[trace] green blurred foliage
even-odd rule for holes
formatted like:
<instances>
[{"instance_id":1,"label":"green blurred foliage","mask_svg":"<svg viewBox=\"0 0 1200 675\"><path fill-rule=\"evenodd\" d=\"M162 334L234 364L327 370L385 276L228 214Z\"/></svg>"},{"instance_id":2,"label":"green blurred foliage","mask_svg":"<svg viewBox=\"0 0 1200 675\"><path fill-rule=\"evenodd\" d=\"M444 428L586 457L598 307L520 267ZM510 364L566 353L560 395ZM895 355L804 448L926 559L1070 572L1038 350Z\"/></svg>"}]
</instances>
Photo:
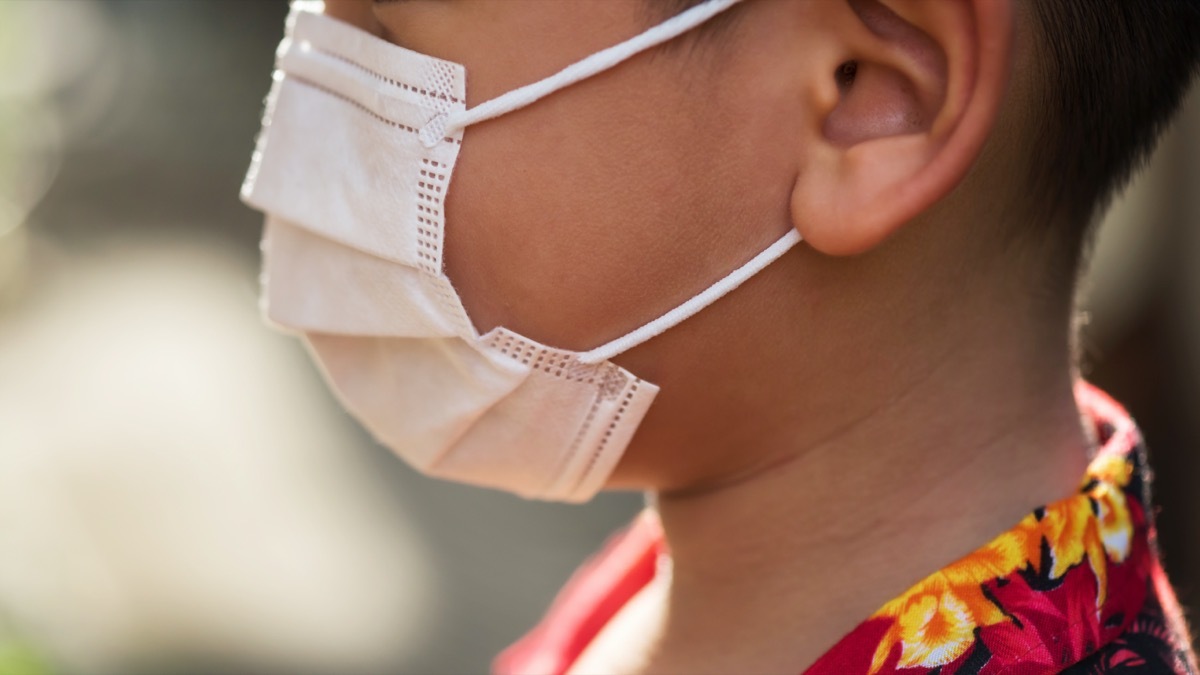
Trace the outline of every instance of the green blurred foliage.
<instances>
[{"instance_id":1,"label":"green blurred foliage","mask_svg":"<svg viewBox=\"0 0 1200 675\"><path fill-rule=\"evenodd\" d=\"M0 675L48 675L53 672L46 661L30 645L17 641L11 642L0 642Z\"/></svg>"}]
</instances>

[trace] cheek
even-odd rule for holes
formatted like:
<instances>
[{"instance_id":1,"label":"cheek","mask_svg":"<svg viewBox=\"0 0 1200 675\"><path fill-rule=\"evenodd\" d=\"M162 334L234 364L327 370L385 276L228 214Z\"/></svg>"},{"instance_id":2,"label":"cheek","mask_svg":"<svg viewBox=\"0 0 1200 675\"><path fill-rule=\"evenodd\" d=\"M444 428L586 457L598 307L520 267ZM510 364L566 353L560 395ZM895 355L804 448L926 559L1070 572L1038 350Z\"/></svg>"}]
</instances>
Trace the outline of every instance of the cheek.
<instances>
[{"instance_id":1,"label":"cheek","mask_svg":"<svg viewBox=\"0 0 1200 675\"><path fill-rule=\"evenodd\" d=\"M479 331L501 325L553 346L584 350L623 334L661 308L655 300L678 290L679 268L687 264L679 254L679 223L687 221L687 196L677 146L684 140L657 125L640 98L629 93L629 78L599 76L503 118L468 129L446 200L446 265Z\"/></svg>"},{"instance_id":2,"label":"cheek","mask_svg":"<svg viewBox=\"0 0 1200 675\"><path fill-rule=\"evenodd\" d=\"M781 135L786 119L762 119L764 111L781 110L720 81L708 89L680 84L677 71L653 59L636 59L612 71L559 92L527 108L468 129L446 200L446 266L477 329L484 333L499 324L550 346L584 351L621 336L681 304L775 241L790 225L787 204L794 177L793 140Z\"/></svg>"}]
</instances>

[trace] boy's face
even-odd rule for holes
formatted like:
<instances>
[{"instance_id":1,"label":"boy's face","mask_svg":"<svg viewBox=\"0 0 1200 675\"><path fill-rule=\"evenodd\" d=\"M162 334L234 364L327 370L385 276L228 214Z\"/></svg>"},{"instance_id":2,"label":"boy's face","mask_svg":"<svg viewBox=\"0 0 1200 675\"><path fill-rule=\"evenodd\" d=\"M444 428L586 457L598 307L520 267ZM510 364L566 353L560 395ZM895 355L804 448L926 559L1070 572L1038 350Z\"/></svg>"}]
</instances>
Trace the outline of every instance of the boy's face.
<instances>
[{"instance_id":1,"label":"boy's face","mask_svg":"<svg viewBox=\"0 0 1200 675\"><path fill-rule=\"evenodd\" d=\"M863 347L888 325L876 318L937 280L938 260L961 260L963 246L985 246L984 238L960 228L903 243L899 256L860 263L823 256L867 252L944 198L964 179L989 134L1007 85L1013 17L1010 3L984 0L932 4L924 0L744 0L711 26L690 33L514 112L467 128L445 201L445 266L477 330L504 326L544 344L583 352L626 334L693 297L796 227L807 241L724 299L661 335L612 360L662 388L610 482L610 486L671 488L741 471L765 459L743 456L742 447L794 444L785 428L845 415L846 402L874 376ZM326 0L326 13L408 49L465 65L468 108L540 79L663 21L655 0ZM747 424L772 408L787 425ZM855 366L828 371L837 358L851 358ZM964 210L959 219L981 221Z\"/></svg>"},{"instance_id":2,"label":"boy's face","mask_svg":"<svg viewBox=\"0 0 1200 675\"><path fill-rule=\"evenodd\" d=\"M774 241L789 227L787 204L794 161L783 113L789 106L778 105L761 56L771 51L737 49L737 26L720 40L668 45L557 93L529 107L468 129L446 202L446 265L473 321L481 332L500 324L547 344L578 350L593 348L649 321L691 297ZM372 3L368 0L327 0L325 11L412 50L465 65L469 107L549 75L589 55L636 35L660 20L647 0L416 0ZM655 372L638 372L653 381Z\"/></svg>"}]
</instances>

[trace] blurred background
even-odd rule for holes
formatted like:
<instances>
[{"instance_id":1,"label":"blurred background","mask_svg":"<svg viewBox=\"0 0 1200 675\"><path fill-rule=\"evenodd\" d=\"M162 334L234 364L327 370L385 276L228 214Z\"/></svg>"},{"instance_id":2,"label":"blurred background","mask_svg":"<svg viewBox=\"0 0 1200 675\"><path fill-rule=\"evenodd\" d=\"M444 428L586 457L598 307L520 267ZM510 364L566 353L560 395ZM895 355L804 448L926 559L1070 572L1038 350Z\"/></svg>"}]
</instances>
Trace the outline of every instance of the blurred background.
<instances>
[{"instance_id":1,"label":"blurred background","mask_svg":"<svg viewBox=\"0 0 1200 675\"><path fill-rule=\"evenodd\" d=\"M334 404L296 342L263 329L257 306L259 216L238 201L286 12L285 0L0 0L0 673L480 673L495 653L533 624L573 569L641 506L636 495L603 496L583 508L549 505L422 479L365 436ZM1200 118L1200 96L1192 95L1186 112L1150 166L1105 222L1087 292L1088 321L1084 339L1090 378L1127 404L1144 428L1155 461L1165 562L1187 606L1200 607L1200 457Z\"/></svg>"}]
</instances>

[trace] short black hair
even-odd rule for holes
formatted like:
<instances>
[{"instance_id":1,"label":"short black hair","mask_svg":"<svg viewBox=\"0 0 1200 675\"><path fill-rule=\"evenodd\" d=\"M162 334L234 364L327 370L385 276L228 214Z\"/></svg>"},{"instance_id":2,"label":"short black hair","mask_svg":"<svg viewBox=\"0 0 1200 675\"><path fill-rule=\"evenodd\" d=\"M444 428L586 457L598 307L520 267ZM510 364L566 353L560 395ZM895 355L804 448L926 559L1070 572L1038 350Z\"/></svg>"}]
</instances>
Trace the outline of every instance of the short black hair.
<instances>
[{"instance_id":1,"label":"short black hair","mask_svg":"<svg viewBox=\"0 0 1200 675\"><path fill-rule=\"evenodd\" d=\"M1200 0L1030 0L1036 25L1035 58L1042 71L1032 124L1030 179L1031 212L1070 222L1064 243L1077 257L1090 222L1146 161L1177 110L1200 65ZM707 0L647 0L656 16L676 13Z\"/></svg>"},{"instance_id":2,"label":"short black hair","mask_svg":"<svg viewBox=\"0 0 1200 675\"><path fill-rule=\"evenodd\" d=\"M1034 50L1043 73L1032 146L1038 149L1031 176L1038 205L1064 215L1075 227L1075 235L1081 239L1090 221L1147 161L1162 134L1177 111L1200 64L1200 0L1032 0L1039 36Z\"/></svg>"}]
</instances>

